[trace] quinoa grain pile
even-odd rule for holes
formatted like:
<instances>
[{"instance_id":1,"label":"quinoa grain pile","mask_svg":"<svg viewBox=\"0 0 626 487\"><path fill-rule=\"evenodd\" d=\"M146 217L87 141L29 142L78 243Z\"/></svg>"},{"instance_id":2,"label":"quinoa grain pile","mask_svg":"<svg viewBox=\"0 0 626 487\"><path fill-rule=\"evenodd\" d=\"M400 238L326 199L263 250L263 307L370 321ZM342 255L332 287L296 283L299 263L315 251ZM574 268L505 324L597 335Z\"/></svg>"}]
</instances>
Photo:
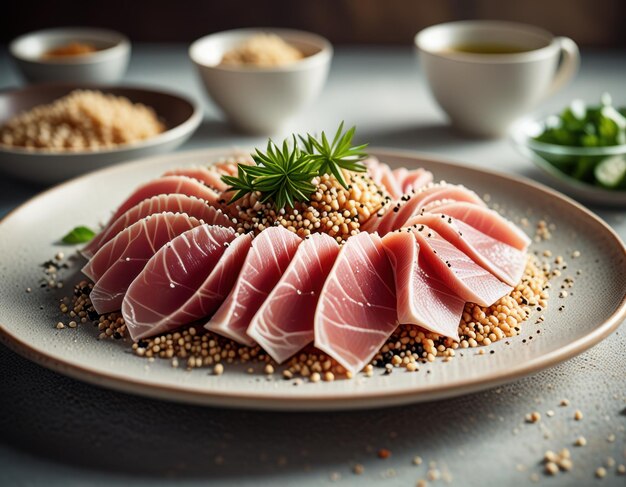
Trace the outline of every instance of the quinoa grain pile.
<instances>
[{"instance_id":1,"label":"quinoa grain pile","mask_svg":"<svg viewBox=\"0 0 626 487\"><path fill-rule=\"evenodd\" d=\"M151 108L139 103L133 103L126 98L91 90L76 90L50 104L37 106L12 118L0 128L0 144L7 146L24 148L33 150L42 149L53 151L70 151L95 150L138 141L152 137L164 131L165 127Z\"/></svg>"},{"instance_id":2,"label":"quinoa grain pile","mask_svg":"<svg viewBox=\"0 0 626 487\"><path fill-rule=\"evenodd\" d=\"M349 237L358 234L361 225L373 215L389 205L391 198L385 189L376 184L366 173L344 172L349 187L343 188L335 177L327 174L314 179L313 183L317 188L311 197L311 202L297 202L293 208L274 209L271 203L263 203L259 201L260 195L256 193L248 194L232 205L227 195L221 200L222 210L238 222L237 230L241 233L253 232L255 234L270 226L281 225L303 238L313 233L326 233L333 237L340 243L344 243Z\"/></svg>"}]
</instances>

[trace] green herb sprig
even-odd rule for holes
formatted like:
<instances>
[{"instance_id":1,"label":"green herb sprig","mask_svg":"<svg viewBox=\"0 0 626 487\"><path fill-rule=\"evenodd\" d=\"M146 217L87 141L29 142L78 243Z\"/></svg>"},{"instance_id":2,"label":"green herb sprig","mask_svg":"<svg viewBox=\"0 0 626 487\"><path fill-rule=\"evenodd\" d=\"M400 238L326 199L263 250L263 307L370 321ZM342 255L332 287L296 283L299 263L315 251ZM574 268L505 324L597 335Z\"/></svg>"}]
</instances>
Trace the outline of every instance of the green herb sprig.
<instances>
[{"instance_id":1,"label":"green herb sprig","mask_svg":"<svg viewBox=\"0 0 626 487\"><path fill-rule=\"evenodd\" d=\"M307 201L315 190L313 178L326 174L332 174L344 188L348 187L343 171L364 172L368 169L360 162L368 156L364 151L367 145L351 146L356 128L354 127L343 133L343 121L339 126L331 144L323 131L319 139L307 133L306 137L298 135L284 141L281 148L269 139L265 153L258 149L252 157L256 165L238 164L237 176L223 175L222 180L229 185L227 190L234 192L230 202L235 201L248 194L257 191L261 193L261 202L272 201L278 210L287 206L293 207L296 201ZM298 140L302 143L299 147Z\"/></svg>"},{"instance_id":2,"label":"green herb sprig","mask_svg":"<svg viewBox=\"0 0 626 487\"><path fill-rule=\"evenodd\" d=\"M85 226L77 226L69 232L62 238L62 242L66 244L77 244L89 242L94 237L96 233L91 229Z\"/></svg>"},{"instance_id":3,"label":"green herb sprig","mask_svg":"<svg viewBox=\"0 0 626 487\"><path fill-rule=\"evenodd\" d=\"M321 139L316 138L308 133L306 137L300 136L299 137L307 153L311 156L311 160L316 164L319 175L328 174L332 174L340 183L344 188L348 188L344 177L343 170L354 172L366 172L367 168L360 162L368 156L363 150L369 145L367 144L352 147L352 140L357 127L353 127L346 132L342 134L344 124L342 121L332 141L332 143L329 142L325 132L321 132Z\"/></svg>"}]
</instances>

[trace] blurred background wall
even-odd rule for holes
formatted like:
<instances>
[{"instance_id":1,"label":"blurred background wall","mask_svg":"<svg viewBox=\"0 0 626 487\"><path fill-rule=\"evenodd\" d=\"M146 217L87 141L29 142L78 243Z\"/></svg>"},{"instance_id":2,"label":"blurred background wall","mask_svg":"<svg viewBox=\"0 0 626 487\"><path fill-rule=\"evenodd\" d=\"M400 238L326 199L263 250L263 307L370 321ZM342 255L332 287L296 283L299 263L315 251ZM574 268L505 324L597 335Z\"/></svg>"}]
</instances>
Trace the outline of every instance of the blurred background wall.
<instances>
[{"instance_id":1,"label":"blurred background wall","mask_svg":"<svg viewBox=\"0 0 626 487\"><path fill-rule=\"evenodd\" d=\"M107 27L126 33L134 41L159 42L189 42L208 33L233 28L251 26L290 27L318 32L337 44L358 43L410 44L415 33L426 26L452 20L483 18L520 21L543 27L556 34L573 37L582 47L615 47L626 48L626 0L271 0L55 0L49 1L7 0L0 18L0 42L7 42L20 34L36 29L57 26L83 25Z\"/></svg>"}]
</instances>

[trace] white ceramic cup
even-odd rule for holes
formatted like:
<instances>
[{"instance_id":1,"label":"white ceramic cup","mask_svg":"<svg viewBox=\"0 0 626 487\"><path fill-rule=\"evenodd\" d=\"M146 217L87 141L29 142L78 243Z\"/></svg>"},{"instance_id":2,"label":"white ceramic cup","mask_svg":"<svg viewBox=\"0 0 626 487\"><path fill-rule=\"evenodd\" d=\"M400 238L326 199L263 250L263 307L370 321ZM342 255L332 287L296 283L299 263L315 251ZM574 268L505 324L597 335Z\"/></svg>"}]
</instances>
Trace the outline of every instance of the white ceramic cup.
<instances>
[{"instance_id":1,"label":"white ceramic cup","mask_svg":"<svg viewBox=\"0 0 626 487\"><path fill-rule=\"evenodd\" d=\"M435 99L451 120L453 125L463 131L474 135L490 137L503 135L515 119L531 111L538 102L562 88L576 74L579 64L579 51L574 41L565 37L556 37L542 29L523 24L499 21L459 21L432 26L421 31L415 36L415 44L419 52L420 62ZM454 46L486 44L515 47L525 51L517 53L493 54L470 53L455 51Z\"/></svg>"}]
</instances>

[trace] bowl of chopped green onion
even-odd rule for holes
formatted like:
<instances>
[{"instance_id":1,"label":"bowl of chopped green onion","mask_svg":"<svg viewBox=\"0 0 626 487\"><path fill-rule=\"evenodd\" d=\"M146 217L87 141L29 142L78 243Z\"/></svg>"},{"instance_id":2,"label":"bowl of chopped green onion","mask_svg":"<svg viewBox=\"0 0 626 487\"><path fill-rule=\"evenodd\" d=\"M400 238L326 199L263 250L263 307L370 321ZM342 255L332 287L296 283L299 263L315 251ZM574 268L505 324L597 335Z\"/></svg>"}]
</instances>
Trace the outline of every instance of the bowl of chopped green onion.
<instances>
[{"instance_id":1,"label":"bowl of chopped green onion","mask_svg":"<svg viewBox=\"0 0 626 487\"><path fill-rule=\"evenodd\" d=\"M614 106L609 95L604 93L599 104L587 105L581 100L575 100L559 114L539 119L524 119L515 124L511 133L512 140L517 149L552 177L558 187L576 198L592 203L619 206L626 206L626 106Z\"/></svg>"}]
</instances>

